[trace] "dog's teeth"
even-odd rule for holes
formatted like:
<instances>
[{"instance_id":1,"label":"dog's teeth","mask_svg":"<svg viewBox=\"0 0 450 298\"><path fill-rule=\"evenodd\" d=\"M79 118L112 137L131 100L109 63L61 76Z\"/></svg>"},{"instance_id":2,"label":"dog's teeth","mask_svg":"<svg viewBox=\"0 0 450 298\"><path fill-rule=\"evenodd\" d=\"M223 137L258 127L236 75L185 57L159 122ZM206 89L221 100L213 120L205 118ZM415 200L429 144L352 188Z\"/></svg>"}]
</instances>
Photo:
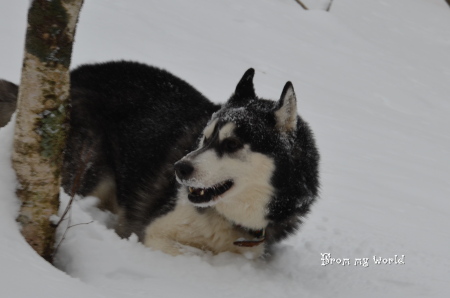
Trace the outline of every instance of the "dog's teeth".
<instances>
[{"instance_id":1,"label":"dog's teeth","mask_svg":"<svg viewBox=\"0 0 450 298\"><path fill-rule=\"evenodd\" d=\"M191 187L189 187L189 192L192 193L194 192L194 189Z\"/></svg>"},{"instance_id":2,"label":"dog's teeth","mask_svg":"<svg viewBox=\"0 0 450 298\"><path fill-rule=\"evenodd\" d=\"M203 188L200 192L200 195L204 195L204 191Z\"/></svg>"}]
</instances>

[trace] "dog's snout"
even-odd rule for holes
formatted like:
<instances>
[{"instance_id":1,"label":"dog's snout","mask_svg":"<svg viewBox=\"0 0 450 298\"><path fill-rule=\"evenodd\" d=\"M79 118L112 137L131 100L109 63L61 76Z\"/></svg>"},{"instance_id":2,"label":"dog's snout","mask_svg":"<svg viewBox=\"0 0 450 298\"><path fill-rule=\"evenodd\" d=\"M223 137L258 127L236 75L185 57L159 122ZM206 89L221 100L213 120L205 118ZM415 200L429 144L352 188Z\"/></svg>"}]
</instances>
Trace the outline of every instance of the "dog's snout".
<instances>
[{"instance_id":1,"label":"dog's snout","mask_svg":"<svg viewBox=\"0 0 450 298\"><path fill-rule=\"evenodd\" d=\"M191 174L193 173L194 169L193 165L189 162L185 161L179 161L174 164L176 174L179 179L188 179Z\"/></svg>"}]
</instances>

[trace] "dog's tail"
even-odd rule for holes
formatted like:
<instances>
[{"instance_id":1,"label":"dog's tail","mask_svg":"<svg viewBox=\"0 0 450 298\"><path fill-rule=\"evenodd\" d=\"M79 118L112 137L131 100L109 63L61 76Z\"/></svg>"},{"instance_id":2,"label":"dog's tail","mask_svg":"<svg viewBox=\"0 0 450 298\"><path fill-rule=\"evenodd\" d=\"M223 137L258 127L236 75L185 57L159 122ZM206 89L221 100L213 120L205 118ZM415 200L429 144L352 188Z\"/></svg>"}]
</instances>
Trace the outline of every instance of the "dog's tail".
<instances>
[{"instance_id":1,"label":"dog's tail","mask_svg":"<svg viewBox=\"0 0 450 298\"><path fill-rule=\"evenodd\" d=\"M10 120L12 115L16 109L17 104L18 90L18 86L10 82L0 79L0 127L5 126Z\"/></svg>"}]
</instances>

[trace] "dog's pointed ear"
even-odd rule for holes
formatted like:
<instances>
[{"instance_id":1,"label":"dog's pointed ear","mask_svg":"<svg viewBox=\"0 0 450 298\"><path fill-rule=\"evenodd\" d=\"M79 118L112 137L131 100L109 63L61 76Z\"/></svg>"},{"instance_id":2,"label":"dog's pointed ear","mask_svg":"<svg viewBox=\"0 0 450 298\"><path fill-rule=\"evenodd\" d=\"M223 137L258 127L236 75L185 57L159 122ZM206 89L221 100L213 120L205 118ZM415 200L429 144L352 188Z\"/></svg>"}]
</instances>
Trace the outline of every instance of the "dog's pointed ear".
<instances>
[{"instance_id":1,"label":"dog's pointed ear","mask_svg":"<svg viewBox=\"0 0 450 298\"><path fill-rule=\"evenodd\" d=\"M274 114L275 114L277 128L282 131L285 132L295 131L297 126L297 103L295 93L291 82L287 82L283 89L279 102L276 106Z\"/></svg>"},{"instance_id":2,"label":"dog's pointed ear","mask_svg":"<svg viewBox=\"0 0 450 298\"><path fill-rule=\"evenodd\" d=\"M256 98L256 95L254 89L253 83L253 79L255 72L256 71L252 68L251 68L246 71L237 85L234 93L228 102L236 104L247 100Z\"/></svg>"}]
</instances>

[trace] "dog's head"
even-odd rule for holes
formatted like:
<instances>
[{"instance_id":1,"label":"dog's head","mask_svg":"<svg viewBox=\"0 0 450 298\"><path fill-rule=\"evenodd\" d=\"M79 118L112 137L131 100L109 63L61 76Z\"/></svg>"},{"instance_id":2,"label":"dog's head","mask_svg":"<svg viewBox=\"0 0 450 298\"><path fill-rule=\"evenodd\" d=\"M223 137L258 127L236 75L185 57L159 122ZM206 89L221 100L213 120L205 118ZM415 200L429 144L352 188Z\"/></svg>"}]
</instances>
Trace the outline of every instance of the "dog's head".
<instances>
[{"instance_id":1,"label":"dog's head","mask_svg":"<svg viewBox=\"0 0 450 298\"><path fill-rule=\"evenodd\" d=\"M277 198L293 191L296 196L302 195L288 182L295 178L297 169L300 165L299 160L304 140L299 140L304 134L304 122L297 116L296 98L292 84L288 82L283 89L280 99L276 102L258 98L254 91L253 83L254 69L249 69L238 83L235 92L224 106L213 115L200 137L198 148L187 155L175 164L177 181L184 186L183 190L190 202L199 207L213 206L221 214L237 224L253 229L264 229L270 220L271 208L277 205L273 201Z\"/></svg>"}]
</instances>

